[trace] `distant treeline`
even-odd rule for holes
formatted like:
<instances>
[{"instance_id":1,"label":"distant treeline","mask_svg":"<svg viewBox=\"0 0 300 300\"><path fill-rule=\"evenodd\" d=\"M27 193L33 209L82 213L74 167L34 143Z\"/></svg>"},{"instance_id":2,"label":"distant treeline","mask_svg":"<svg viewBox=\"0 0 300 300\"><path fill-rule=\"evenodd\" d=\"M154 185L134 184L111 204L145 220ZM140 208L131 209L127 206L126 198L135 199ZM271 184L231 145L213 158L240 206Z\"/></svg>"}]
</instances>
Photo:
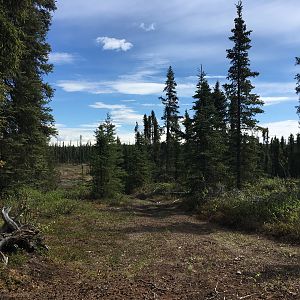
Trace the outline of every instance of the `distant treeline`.
<instances>
[{"instance_id":1,"label":"distant treeline","mask_svg":"<svg viewBox=\"0 0 300 300\"><path fill-rule=\"evenodd\" d=\"M91 161L92 156L93 152L93 148L94 148L91 143L89 143L82 145L68 145L67 143L61 142L63 143L58 143L50 145L50 152L54 163L57 164L89 164Z\"/></svg>"},{"instance_id":2,"label":"distant treeline","mask_svg":"<svg viewBox=\"0 0 300 300\"><path fill-rule=\"evenodd\" d=\"M263 141L259 142L262 171L267 175L276 177L285 178L289 177L300 178L300 133L295 136L291 134L288 139L275 137L270 139L266 137ZM49 146L52 159L55 164L91 164L95 153L95 146L90 143L75 146L67 143L61 142ZM166 148L166 142L160 142L160 138L155 142L155 139L153 135L155 131L152 126L148 127L150 123L146 123L144 133L138 133L139 144L142 142L147 150L147 152L153 165L151 173L152 173L151 177L156 179L157 181L162 173L161 166L164 164L159 160L164 157L164 152ZM134 152L136 145L132 145L122 144L121 147L125 162L129 164L128 160L130 160L130 153ZM184 151L185 147L184 143L179 146ZM160 137L162 129L159 127L158 136ZM155 114L152 110L151 116L155 116ZM145 142L145 133L147 137ZM183 173L179 169L178 172Z\"/></svg>"}]
</instances>

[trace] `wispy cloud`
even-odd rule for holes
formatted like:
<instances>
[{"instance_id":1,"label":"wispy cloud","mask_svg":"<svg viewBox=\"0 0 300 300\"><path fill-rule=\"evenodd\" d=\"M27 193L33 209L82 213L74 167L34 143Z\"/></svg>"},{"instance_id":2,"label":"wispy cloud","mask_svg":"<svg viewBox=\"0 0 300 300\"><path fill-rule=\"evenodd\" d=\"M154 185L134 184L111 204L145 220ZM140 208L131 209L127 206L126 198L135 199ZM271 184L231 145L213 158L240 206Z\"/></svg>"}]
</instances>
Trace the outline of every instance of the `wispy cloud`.
<instances>
[{"instance_id":1,"label":"wispy cloud","mask_svg":"<svg viewBox=\"0 0 300 300\"><path fill-rule=\"evenodd\" d=\"M72 53L60 52L51 52L49 55L49 62L55 64L59 65L64 64L70 64L74 62L75 60L75 55L71 54Z\"/></svg>"},{"instance_id":2,"label":"wispy cloud","mask_svg":"<svg viewBox=\"0 0 300 300\"><path fill-rule=\"evenodd\" d=\"M279 104L284 102L288 102L295 101L296 99L296 97L292 98L294 97L279 97L273 96L275 97L260 97L262 98L260 99L264 101L264 105L267 106Z\"/></svg>"},{"instance_id":3,"label":"wispy cloud","mask_svg":"<svg viewBox=\"0 0 300 300\"><path fill-rule=\"evenodd\" d=\"M75 81L69 80L65 80L57 82L57 86L61 87L64 91L69 92L86 92L94 94L104 94L117 93L131 95L143 95L160 94L164 88L164 84L151 82L134 82L118 80L114 81L104 82Z\"/></svg>"},{"instance_id":4,"label":"wispy cloud","mask_svg":"<svg viewBox=\"0 0 300 300\"><path fill-rule=\"evenodd\" d=\"M228 76L220 75L206 75L205 78L210 79L226 79L227 77Z\"/></svg>"},{"instance_id":5,"label":"wispy cloud","mask_svg":"<svg viewBox=\"0 0 300 300\"><path fill-rule=\"evenodd\" d=\"M146 23L141 23L139 27L145 31L148 32L157 30L156 29L156 24L154 23L152 23L148 25L144 24Z\"/></svg>"},{"instance_id":6,"label":"wispy cloud","mask_svg":"<svg viewBox=\"0 0 300 300\"><path fill-rule=\"evenodd\" d=\"M120 39L109 37L98 37L96 40L96 42L100 45L102 45L103 50L108 50L125 51L125 52L129 50L133 47L133 44L127 41L125 40L127 39Z\"/></svg>"},{"instance_id":7,"label":"wispy cloud","mask_svg":"<svg viewBox=\"0 0 300 300\"><path fill-rule=\"evenodd\" d=\"M142 105L140 106L149 107L163 107L163 104L161 103L143 103L139 105Z\"/></svg>"},{"instance_id":8,"label":"wispy cloud","mask_svg":"<svg viewBox=\"0 0 300 300\"><path fill-rule=\"evenodd\" d=\"M97 82L81 80L59 80L56 85L64 90L64 91L69 92L86 92L94 94L107 94L115 92L115 90L110 86L112 85L108 82Z\"/></svg>"},{"instance_id":9,"label":"wispy cloud","mask_svg":"<svg viewBox=\"0 0 300 300\"><path fill-rule=\"evenodd\" d=\"M295 82L265 82L255 81L256 92L264 96L275 96L273 95L280 96L277 94L295 94Z\"/></svg>"},{"instance_id":10,"label":"wispy cloud","mask_svg":"<svg viewBox=\"0 0 300 300\"><path fill-rule=\"evenodd\" d=\"M103 102L97 102L91 105L90 106L90 107L98 109L104 109L109 110L111 116L113 121L114 122L121 125L135 125L136 122L141 122L143 117L144 116L140 114L130 107L126 105L112 104L107 104Z\"/></svg>"},{"instance_id":11,"label":"wispy cloud","mask_svg":"<svg viewBox=\"0 0 300 300\"><path fill-rule=\"evenodd\" d=\"M120 93L125 94L143 95L160 94L164 88L164 84L152 82L135 82L117 81L112 84L113 88Z\"/></svg>"},{"instance_id":12,"label":"wispy cloud","mask_svg":"<svg viewBox=\"0 0 300 300\"><path fill-rule=\"evenodd\" d=\"M95 104L89 105L90 107L98 109L104 109L115 110L124 109L127 107L124 105L110 104L106 104L102 102L96 102Z\"/></svg>"}]
</instances>

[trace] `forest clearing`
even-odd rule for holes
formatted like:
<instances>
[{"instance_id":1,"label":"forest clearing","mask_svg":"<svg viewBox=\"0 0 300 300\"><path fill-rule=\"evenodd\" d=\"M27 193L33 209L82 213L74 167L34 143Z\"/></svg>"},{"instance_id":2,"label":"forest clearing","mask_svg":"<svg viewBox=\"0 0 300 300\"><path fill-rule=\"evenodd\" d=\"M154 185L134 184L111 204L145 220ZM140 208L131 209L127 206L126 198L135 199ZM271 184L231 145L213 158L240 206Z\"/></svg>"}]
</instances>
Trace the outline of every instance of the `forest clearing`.
<instances>
[{"instance_id":1,"label":"forest clearing","mask_svg":"<svg viewBox=\"0 0 300 300\"><path fill-rule=\"evenodd\" d=\"M84 202L72 199L62 204L58 210L53 208L39 218L40 226L45 233L45 239L49 247L49 252L41 255L18 253L10 257L9 267L2 267L0 275L0 299L155 299L300 299L300 250L298 245L294 246L270 239L262 235L226 229L199 219L196 215L183 211L176 197L154 200L144 200L132 199L121 206L105 204L98 202ZM81 167L65 167L63 182L80 175Z\"/></svg>"}]
</instances>

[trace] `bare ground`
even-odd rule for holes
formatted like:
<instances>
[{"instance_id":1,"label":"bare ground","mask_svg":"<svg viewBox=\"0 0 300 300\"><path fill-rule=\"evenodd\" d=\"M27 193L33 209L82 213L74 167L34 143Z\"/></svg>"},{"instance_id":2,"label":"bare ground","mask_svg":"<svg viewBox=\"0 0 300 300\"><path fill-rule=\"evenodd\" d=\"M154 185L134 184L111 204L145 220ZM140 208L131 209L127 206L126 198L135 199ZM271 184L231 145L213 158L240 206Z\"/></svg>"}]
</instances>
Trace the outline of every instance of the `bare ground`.
<instances>
[{"instance_id":1,"label":"bare ground","mask_svg":"<svg viewBox=\"0 0 300 300\"><path fill-rule=\"evenodd\" d=\"M160 204L146 202L135 204L126 208L113 208L93 203L89 215L85 212L68 216L54 221L47 237L51 249L48 258L33 256L21 267L7 269L5 280L1 280L0 299L154 299L291 299L300 299L300 247L277 243L261 236L230 231L199 220L194 216L186 214L180 210L172 202Z\"/></svg>"}]
</instances>

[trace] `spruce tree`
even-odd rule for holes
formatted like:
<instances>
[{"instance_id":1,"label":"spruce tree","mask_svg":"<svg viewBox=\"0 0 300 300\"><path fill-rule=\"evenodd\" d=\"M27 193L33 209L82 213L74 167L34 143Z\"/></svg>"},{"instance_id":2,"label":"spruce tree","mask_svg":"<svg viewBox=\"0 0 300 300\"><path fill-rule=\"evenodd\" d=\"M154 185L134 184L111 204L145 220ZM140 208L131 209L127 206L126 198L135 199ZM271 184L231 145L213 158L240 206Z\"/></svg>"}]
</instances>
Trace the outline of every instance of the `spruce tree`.
<instances>
[{"instance_id":1,"label":"spruce tree","mask_svg":"<svg viewBox=\"0 0 300 300\"><path fill-rule=\"evenodd\" d=\"M112 122L109 113L106 119L102 125L101 123L95 133L96 141L94 152L94 156L91 163L92 167L91 172L93 179L93 193L94 197L104 198L109 197L113 197L123 192L124 190L124 180L125 172L122 168L123 159L121 146L120 143L116 137L115 130L115 126Z\"/></svg>"},{"instance_id":2,"label":"spruce tree","mask_svg":"<svg viewBox=\"0 0 300 300\"><path fill-rule=\"evenodd\" d=\"M161 134L161 130L156 117L155 114L155 113L152 109L151 113L151 117L152 131L151 141L152 139L152 144L159 144L160 142Z\"/></svg>"},{"instance_id":3,"label":"spruce tree","mask_svg":"<svg viewBox=\"0 0 300 300\"><path fill-rule=\"evenodd\" d=\"M172 178L177 178L177 173L176 175L177 170L176 165L178 164L179 154L179 139L180 133L179 118L179 101L176 90L177 85L175 80L174 73L171 66L170 66L167 73L167 78L164 89L165 97L160 97L161 101L164 106L164 113L162 119L164 123L166 131L166 151L165 155L166 167L165 165L167 177Z\"/></svg>"},{"instance_id":4,"label":"spruce tree","mask_svg":"<svg viewBox=\"0 0 300 300\"><path fill-rule=\"evenodd\" d=\"M191 179L192 175L192 168L194 159L193 154L193 137L194 133L193 128L193 121L189 114L187 110L185 112L184 118L182 123L184 127L183 138L184 139L183 150L182 158L184 162L184 167L182 170L182 175L184 182L185 185L189 187L190 185L189 180Z\"/></svg>"},{"instance_id":5,"label":"spruce tree","mask_svg":"<svg viewBox=\"0 0 300 300\"><path fill-rule=\"evenodd\" d=\"M287 151L288 155L289 175L290 173L291 177L297 177L297 149L295 141L294 136L295 135L291 134L288 139Z\"/></svg>"},{"instance_id":6,"label":"spruce tree","mask_svg":"<svg viewBox=\"0 0 300 300\"><path fill-rule=\"evenodd\" d=\"M259 73L251 71L250 66L250 61L248 52L251 48L250 41L251 43L250 35L252 31L248 31L242 15L243 6L240 0L236 6L237 10L237 16L234 21L235 26L232 30L233 35L229 38L234 44L233 48L227 50L227 57L230 61L231 65L228 72L228 79L230 82L224 86L226 91L227 96L230 102L229 107L230 135L230 150L233 155L231 164L234 170L234 174L236 179L236 187L241 188L242 182L248 179L247 177L246 179L244 171L251 166L242 165L242 161L247 161L247 159L241 156L246 155L246 147L242 145L243 141L247 143L251 138L247 139L249 136L249 131L253 130L258 122L255 118L255 115L264 111L261 108L263 102L258 98L260 97L251 91L254 89L250 79L259 75ZM242 137L246 134L246 138Z\"/></svg>"},{"instance_id":7,"label":"spruce tree","mask_svg":"<svg viewBox=\"0 0 300 300\"><path fill-rule=\"evenodd\" d=\"M8 19L8 23L17 24L17 34L19 41L20 49L13 72L5 74L4 82L6 86L5 98L1 105L1 119L4 120L0 135L2 139L1 152L1 158L5 163L0 176L1 189L14 185L27 184L45 186L50 174L48 158L48 147L49 137L56 132L53 128L53 118L48 104L53 94L53 90L44 80L44 76L51 72L52 66L47 63L50 47L46 40L46 36L51 22L51 15L55 8L55 0L43 1L37 0L35 1L24 1L10 5L1 2L1 9L4 9L4 15Z\"/></svg>"},{"instance_id":8,"label":"spruce tree","mask_svg":"<svg viewBox=\"0 0 300 300\"><path fill-rule=\"evenodd\" d=\"M300 73L298 73L295 78L297 81L296 92L299 96L300 94ZM297 113L299 116L299 120L300 118L300 97L299 100L299 105L295 108L297 108ZM296 65L300 65L300 57L296 57Z\"/></svg>"},{"instance_id":9,"label":"spruce tree","mask_svg":"<svg viewBox=\"0 0 300 300\"><path fill-rule=\"evenodd\" d=\"M201 69L199 76L199 80L194 98L195 100L193 108L195 112L193 122L193 128L194 134L192 135L193 145L193 168L191 181L192 185L192 191L197 192L207 188L219 182L224 176L225 169L224 160L224 148L225 142L222 137L221 125L219 117L220 111L218 112L215 106L215 99L205 76L205 72Z\"/></svg>"},{"instance_id":10,"label":"spruce tree","mask_svg":"<svg viewBox=\"0 0 300 300\"><path fill-rule=\"evenodd\" d=\"M151 121L151 145L152 143L151 150L152 171L152 175L153 179L158 179L159 177L162 173L161 150L161 142L160 144L161 137L161 129L159 125L154 111L152 110L150 115Z\"/></svg>"},{"instance_id":11,"label":"spruce tree","mask_svg":"<svg viewBox=\"0 0 300 300\"><path fill-rule=\"evenodd\" d=\"M147 145L149 145L151 142L151 119L145 114L143 118L144 128L144 138Z\"/></svg>"},{"instance_id":12,"label":"spruce tree","mask_svg":"<svg viewBox=\"0 0 300 300\"><path fill-rule=\"evenodd\" d=\"M222 90L221 89L219 81L217 81L214 88L212 95L214 101L214 105L216 110L216 122L217 126L216 129L221 130L225 135L227 131L228 114L227 116L227 113L228 105L227 101L226 96Z\"/></svg>"}]
</instances>

